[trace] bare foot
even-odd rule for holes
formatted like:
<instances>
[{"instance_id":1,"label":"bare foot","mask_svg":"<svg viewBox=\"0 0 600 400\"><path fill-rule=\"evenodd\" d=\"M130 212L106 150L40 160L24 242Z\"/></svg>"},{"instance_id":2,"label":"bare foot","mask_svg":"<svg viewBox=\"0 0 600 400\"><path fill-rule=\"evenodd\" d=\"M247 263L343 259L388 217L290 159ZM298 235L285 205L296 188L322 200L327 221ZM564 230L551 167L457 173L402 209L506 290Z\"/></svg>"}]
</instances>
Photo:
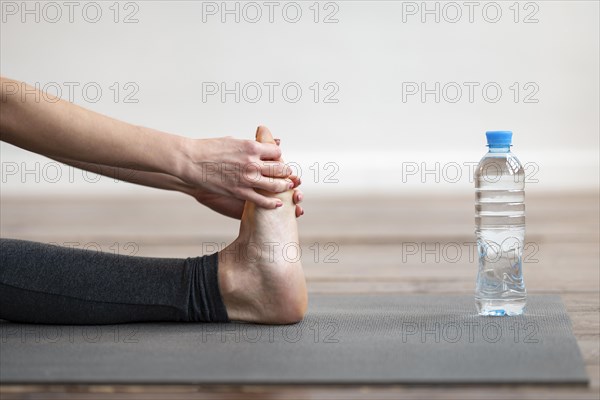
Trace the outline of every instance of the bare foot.
<instances>
[{"instance_id":1,"label":"bare foot","mask_svg":"<svg viewBox=\"0 0 600 400\"><path fill-rule=\"evenodd\" d=\"M308 301L305 280L300 259L300 250L295 213L296 208L292 199L293 189L276 195L266 192L260 192L266 196L280 198L282 207L268 210L257 207L252 203L246 202L242 217L239 236L233 243L219 253L219 286L230 319L235 320L261 323L282 324L294 323L300 321L305 313ZM256 140L263 143L274 143L273 137L266 127L258 127Z\"/></svg>"}]
</instances>

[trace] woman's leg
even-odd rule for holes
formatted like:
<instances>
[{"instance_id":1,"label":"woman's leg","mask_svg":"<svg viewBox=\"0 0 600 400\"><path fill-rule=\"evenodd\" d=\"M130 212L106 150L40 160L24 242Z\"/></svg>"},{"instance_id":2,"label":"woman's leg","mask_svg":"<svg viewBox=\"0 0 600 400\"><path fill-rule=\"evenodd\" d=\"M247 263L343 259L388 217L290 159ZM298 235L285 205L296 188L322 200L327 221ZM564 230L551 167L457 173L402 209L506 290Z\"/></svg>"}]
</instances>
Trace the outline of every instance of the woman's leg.
<instances>
[{"instance_id":1,"label":"woman's leg","mask_svg":"<svg viewBox=\"0 0 600 400\"><path fill-rule=\"evenodd\" d=\"M75 249L21 240L0 239L0 319L22 322L60 324L106 324L145 321L193 321L212 322L227 321L228 317L219 288L218 273L218 254L194 258L178 259L135 257L87 250Z\"/></svg>"},{"instance_id":2,"label":"woman's leg","mask_svg":"<svg viewBox=\"0 0 600 400\"><path fill-rule=\"evenodd\" d=\"M295 208L291 190L277 195L261 192L266 196L279 198L284 205L274 210L262 209L247 201L242 218L239 237L229 246L217 254L197 258L175 259L131 257L16 240L2 240L0 252L0 318L16 321L40 323L93 324L145 321L202 321L209 322L233 320L280 324L294 323L302 319L307 307L307 290L301 262ZM265 130L258 133L257 140L263 143L275 143L269 131Z\"/></svg>"}]
</instances>

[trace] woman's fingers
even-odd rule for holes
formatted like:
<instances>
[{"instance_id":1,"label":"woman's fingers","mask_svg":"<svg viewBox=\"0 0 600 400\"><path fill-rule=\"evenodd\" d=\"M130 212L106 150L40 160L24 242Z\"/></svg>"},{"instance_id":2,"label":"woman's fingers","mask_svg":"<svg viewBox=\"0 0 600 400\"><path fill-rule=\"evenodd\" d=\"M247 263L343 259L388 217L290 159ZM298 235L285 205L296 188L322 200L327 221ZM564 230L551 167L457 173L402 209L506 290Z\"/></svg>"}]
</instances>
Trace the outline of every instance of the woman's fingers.
<instances>
[{"instance_id":1,"label":"woman's fingers","mask_svg":"<svg viewBox=\"0 0 600 400\"><path fill-rule=\"evenodd\" d=\"M285 164L277 162L264 162L262 166L255 164L251 168L247 168L245 176L248 186L276 193L284 192L295 187L294 181L288 177L290 173L289 169Z\"/></svg>"},{"instance_id":2,"label":"woman's fingers","mask_svg":"<svg viewBox=\"0 0 600 400\"><path fill-rule=\"evenodd\" d=\"M301 191L297 189L295 189L293 195L293 201L296 206L295 213L297 218L304 214L303 208L298 204L301 203L303 199L303 195Z\"/></svg>"},{"instance_id":3,"label":"woman's fingers","mask_svg":"<svg viewBox=\"0 0 600 400\"><path fill-rule=\"evenodd\" d=\"M241 193L244 199L254 203L258 206L262 208L269 209L273 209L282 206L283 204L280 200L276 198L272 198L261 195L254 190L249 188L242 191Z\"/></svg>"},{"instance_id":4,"label":"woman's fingers","mask_svg":"<svg viewBox=\"0 0 600 400\"><path fill-rule=\"evenodd\" d=\"M254 203L261 208L272 209L282 206L283 204L280 199L268 197L259 194L252 189L247 189L249 190L243 191L244 199L250 201ZM293 198L295 205L295 215L297 219L304 214L303 208L299 204L302 200L302 194L296 191L295 192Z\"/></svg>"},{"instance_id":5,"label":"woman's fingers","mask_svg":"<svg viewBox=\"0 0 600 400\"><path fill-rule=\"evenodd\" d=\"M303 198L303 195L301 191L299 190L294 190L293 199L294 204L298 204L302 202Z\"/></svg>"},{"instance_id":6,"label":"woman's fingers","mask_svg":"<svg viewBox=\"0 0 600 400\"><path fill-rule=\"evenodd\" d=\"M260 168L261 174L266 177L281 178L289 178L292 172L291 168L284 163L276 161L262 161Z\"/></svg>"},{"instance_id":7,"label":"woman's fingers","mask_svg":"<svg viewBox=\"0 0 600 400\"><path fill-rule=\"evenodd\" d=\"M293 188L294 183L288 179L272 178L262 177L252 182L252 187L274 193L281 193Z\"/></svg>"},{"instance_id":8,"label":"woman's fingers","mask_svg":"<svg viewBox=\"0 0 600 400\"><path fill-rule=\"evenodd\" d=\"M301 183L301 179L299 177L292 175L291 174L288 178L294 182L294 188L297 188Z\"/></svg>"},{"instance_id":9,"label":"woman's fingers","mask_svg":"<svg viewBox=\"0 0 600 400\"><path fill-rule=\"evenodd\" d=\"M268 143L259 143L259 152L258 154L261 160L278 160L281 158L282 152L280 148L277 144L273 143L274 144Z\"/></svg>"}]
</instances>

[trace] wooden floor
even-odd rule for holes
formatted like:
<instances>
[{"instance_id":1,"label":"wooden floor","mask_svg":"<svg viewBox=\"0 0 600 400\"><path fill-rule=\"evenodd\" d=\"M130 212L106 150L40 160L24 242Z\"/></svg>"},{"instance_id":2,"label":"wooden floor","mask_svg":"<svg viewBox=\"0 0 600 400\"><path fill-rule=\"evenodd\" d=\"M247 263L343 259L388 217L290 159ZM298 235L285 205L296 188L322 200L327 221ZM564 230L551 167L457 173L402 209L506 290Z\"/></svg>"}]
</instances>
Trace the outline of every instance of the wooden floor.
<instances>
[{"instance_id":1,"label":"wooden floor","mask_svg":"<svg viewBox=\"0 0 600 400\"><path fill-rule=\"evenodd\" d=\"M251 386L125 386L94 385L90 386L2 386L1 399L228 399L244 397L255 399L360 399L367 398L390 399L402 398L437 399L600 399L600 329L599 198L597 192L572 194L527 193L527 232L524 271L529 293L559 293L566 304L591 382L590 387L485 385L475 386L358 386ZM303 247L303 260L310 293L432 293L469 294L473 292L476 269L473 248L473 198L469 197L355 197L343 199L310 198L304 202L306 212L299 222ZM81 247L99 248L106 251L145 256L186 257L214 251L216 245L229 242L237 235L238 222L217 215L176 194L154 194L149 191L147 196L132 198L91 198L84 200L3 197L1 205L1 236L56 243Z\"/></svg>"}]
</instances>

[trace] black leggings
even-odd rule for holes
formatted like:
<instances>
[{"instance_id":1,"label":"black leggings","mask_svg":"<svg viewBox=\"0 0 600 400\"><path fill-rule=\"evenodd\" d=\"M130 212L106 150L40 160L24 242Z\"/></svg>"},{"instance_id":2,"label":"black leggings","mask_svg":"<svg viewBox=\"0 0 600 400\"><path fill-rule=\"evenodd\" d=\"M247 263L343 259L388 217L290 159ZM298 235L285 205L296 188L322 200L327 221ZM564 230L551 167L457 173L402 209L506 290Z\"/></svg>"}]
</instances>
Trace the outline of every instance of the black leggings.
<instances>
[{"instance_id":1,"label":"black leggings","mask_svg":"<svg viewBox=\"0 0 600 400\"><path fill-rule=\"evenodd\" d=\"M218 276L218 253L196 258L178 259L136 257L71 248L20 240L0 239L0 319L20 322L58 324L106 324L149 321L226 322L228 317L219 289Z\"/></svg>"}]
</instances>

